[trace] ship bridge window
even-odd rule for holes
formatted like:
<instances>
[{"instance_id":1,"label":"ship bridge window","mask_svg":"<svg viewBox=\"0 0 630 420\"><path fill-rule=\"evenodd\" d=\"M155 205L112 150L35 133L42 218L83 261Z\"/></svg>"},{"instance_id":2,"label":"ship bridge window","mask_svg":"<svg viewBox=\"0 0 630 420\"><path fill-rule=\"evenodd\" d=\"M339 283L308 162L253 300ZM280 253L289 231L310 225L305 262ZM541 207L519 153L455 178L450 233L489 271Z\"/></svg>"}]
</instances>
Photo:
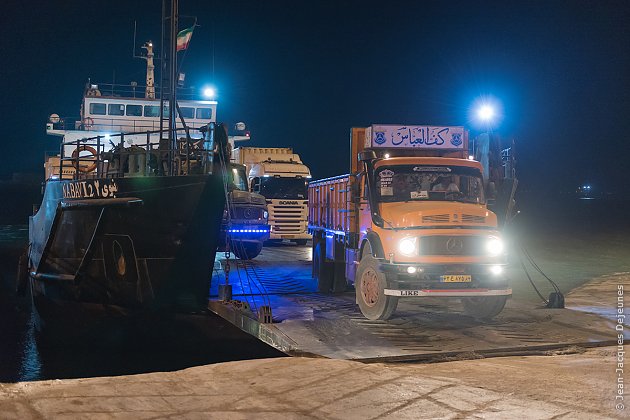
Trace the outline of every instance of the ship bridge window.
<instances>
[{"instance_id":1,"label":"ship bridge window","mask_svg":"<svg viewBox=\"0 0 630 420\"><path fill-rule=\"evenodd\" d=\"M142 105L127 105L126 108L126 115L129 116L142 116Z\"/></svg>"},{"instance_id":2,"label":"ship bridge window","mask_svg":"<svg viewBox=\"0 0 630 420\"><path fill-rule=\"evenodd\" d=\"M106 104L102 103L90 103L89 110L91 115L106 115Z\"/></svg>"},{"instance_id":3,"label":"ship bridge window","mask_svg":"<svg viewBox=\"0 0 630 420\"><path fill-rule=\"evenodd\" d=\"M184 118L194 118L195 114L195 109L190 107L180 107L181 116Z\"/></svg>"},{"instance_id":4,"label":"ship bridge window","mask_svg":"<svg viewBox=\"0 0 630 420\"><path fill-rule=\"evenodd\" d=\"M145 105L144 108L144 116L147 117L159 117L159 106L149 105Z\"/></svg>"},{"instance_id":5,"label":"ship bridge window","mask_svg":"<svg viewBox=\"0 0 630 420\"><path fill-rule=\"evenodd\" d=\"M210 108L197 108L196 113L196 118L199 119L211 119L212 117L212 109Z\"/></svg>"},{"instance_id":6,"label":"ship bridge window","mask_svg":"<svg viewBox=\"0 0 630 420\"><path fill-rule=\"evenodd\" d=\"M109 104L108 107L108 115L120 116L124 115L124 111L125 107L123 104Z\"/></svg>"}]
</instances>

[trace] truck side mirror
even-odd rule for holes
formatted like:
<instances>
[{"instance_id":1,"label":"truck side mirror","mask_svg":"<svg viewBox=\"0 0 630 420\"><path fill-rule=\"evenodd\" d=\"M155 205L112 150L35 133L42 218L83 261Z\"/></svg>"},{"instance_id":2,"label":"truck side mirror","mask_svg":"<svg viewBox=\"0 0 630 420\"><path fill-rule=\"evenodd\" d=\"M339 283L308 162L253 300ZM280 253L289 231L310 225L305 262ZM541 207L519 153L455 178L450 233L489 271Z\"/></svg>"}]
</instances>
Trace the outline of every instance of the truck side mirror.
<instances>
[{"instance_id":1,"label":"truck side mirror","mask_svg":"<svg viewBox=\"0 0 630 420\"><path fill-rule=\"evenodd\" d=\"M258 177L256 177L252 179L251 186L251 190L254 192L259 192L260 188L260 178Z\"/></svg>"},{"instance_id":2,"label":"truck side mirror","mask_svg":"<svg viewBox=\"0 0 630 420\"><path fill-rule=\"evenodd\" d=\"M364 151L359 152L358 157L359 160L364 162L367 161L371 161L376 159L377 158L376 153L372 150L362 150Z\"/></svg>"},{"instance_id":3,"label":"truck side mirror","mask_svg":"<svg viewBox=\"0 0 630 420\"><path fill-rule=\"evenodd\" d=\"M487 187L487 199L490 200L495 200L497 195L496 185L495 182L491 181L489 181Z\"/></svg>"},{"instance_id":4,"label":"truck side mirror","mask_svg":"<svg viewBox=\"0 0 630 420\"><path fill-rule=\"evenodd\" d=\"M493 181L489 181L491 182L488 182L488 188L486 188L486 201L490 207L494 206L497 200L497 189L496 185Z\"/></svg>"}]
</instances>

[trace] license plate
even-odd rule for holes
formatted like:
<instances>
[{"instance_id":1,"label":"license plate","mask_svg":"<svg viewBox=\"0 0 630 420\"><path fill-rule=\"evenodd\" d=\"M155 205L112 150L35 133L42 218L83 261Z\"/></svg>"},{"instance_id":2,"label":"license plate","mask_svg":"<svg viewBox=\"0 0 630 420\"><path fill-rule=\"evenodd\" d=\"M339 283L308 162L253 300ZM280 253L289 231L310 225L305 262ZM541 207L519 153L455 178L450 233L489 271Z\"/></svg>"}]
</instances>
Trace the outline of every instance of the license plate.
<instances>
[{"instance_id":1,"label":"license plate","mask_svg":"<svg viewBox=\"0 0 630 420\"><path fill-rule=\"evenodd\" d=\"M447 283L451 283L470 282L472 281L471 275L442 275L440 278L441 282Z\"/></svg>"}]
</instances>

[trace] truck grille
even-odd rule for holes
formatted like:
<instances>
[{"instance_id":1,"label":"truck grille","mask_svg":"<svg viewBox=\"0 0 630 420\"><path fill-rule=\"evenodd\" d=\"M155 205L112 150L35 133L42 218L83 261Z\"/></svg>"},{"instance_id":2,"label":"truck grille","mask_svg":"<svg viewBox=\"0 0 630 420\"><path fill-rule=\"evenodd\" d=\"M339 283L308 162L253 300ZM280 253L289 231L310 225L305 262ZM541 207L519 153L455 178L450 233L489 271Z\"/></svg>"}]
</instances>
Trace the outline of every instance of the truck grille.
<instances>
[{"instance_id":1,"label":"truck grille","mask_svg":"<svg viewBox=\"0 0 630 420\"><path fill-rule=\"evenodd\" d=\"M232 209L232 219L263 219L263 208L248 207L236 207Z\"/></svg>"},{"instance_id":2,"label":"truck grille","mask_svg":"<svg viewBox=\"0 0 630 420\"><path fill-rule=\"evenodd\" d=\"M422 222L427 224L434 223L449 223L451 220L451 214L438 214L436 215L428 215L422 217ZM461 223L478 223L482 224L485 223L485 217L481 216L466 214L461 214ZM456 213L453 218L454 223L455 222L459 221Z\"/></svg>"},{"instance_id":3,"label":"truck grille","mask_svg":"<svg viewBox=\"0 0 630 420\"><path fill-rule=\"evenodd\" d=\"M448 223L450 220L450 215L448 214L439 214L437 215L431 215L423 216L422 219L423 223Z\"/></svg>"},{"instance_id":4,"label":"truck grille","mask_svg":"<svg viewBox=\"0 0 630 420\"><path fill-rule=\"evenodd\" d=\"M272 233L277 234L298 234L305 233L306 229L306 211L305 206L278 205L272 204L268 204L269 218L269 222L273 227Z\"/></svg>"},{"instance_id":5,"label":"truck grille","mask_svg":"<svg viewBox=\"0 0 630 420\"><path fill-rule=\"evenodd\" d=\"M484 255L484 238L475 236L428 236L419 238L420 245L419 250L420 255L450 255L473 256Z\"/></svg>"},{"instance_id":6,"label":"truck grille","mask_svg":"<svg viewBox=\"0 0 630 420\"><path fill-rule=\"evenodd\" d=\"M481 224L485 223L486 219L485 217L481 216L466 214L462 214L462 219L461 217L462 222L467 223L481 223Z\"/></svg>"}]
</instances>

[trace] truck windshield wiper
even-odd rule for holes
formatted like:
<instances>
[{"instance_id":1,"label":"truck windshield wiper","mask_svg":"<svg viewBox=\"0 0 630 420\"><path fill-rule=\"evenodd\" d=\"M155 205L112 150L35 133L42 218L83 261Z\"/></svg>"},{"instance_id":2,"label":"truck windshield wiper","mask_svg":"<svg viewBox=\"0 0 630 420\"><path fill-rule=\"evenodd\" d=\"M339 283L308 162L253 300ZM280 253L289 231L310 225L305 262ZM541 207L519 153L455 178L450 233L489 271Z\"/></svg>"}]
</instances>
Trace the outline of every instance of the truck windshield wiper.
<instances>
[{"instance_id":1,"label":"truck windshield wiper","mask_svg":"<svg viewBox=\"0 0 630 420\"><path fill-rule=\"evenodd\" d=\"M398 230L392 223L386 220L380 216L381 215L377 213L373 213L373 217L378 221L382 223L386 223L390 228L394 230Z\"/></svg>"}]
</instances>

